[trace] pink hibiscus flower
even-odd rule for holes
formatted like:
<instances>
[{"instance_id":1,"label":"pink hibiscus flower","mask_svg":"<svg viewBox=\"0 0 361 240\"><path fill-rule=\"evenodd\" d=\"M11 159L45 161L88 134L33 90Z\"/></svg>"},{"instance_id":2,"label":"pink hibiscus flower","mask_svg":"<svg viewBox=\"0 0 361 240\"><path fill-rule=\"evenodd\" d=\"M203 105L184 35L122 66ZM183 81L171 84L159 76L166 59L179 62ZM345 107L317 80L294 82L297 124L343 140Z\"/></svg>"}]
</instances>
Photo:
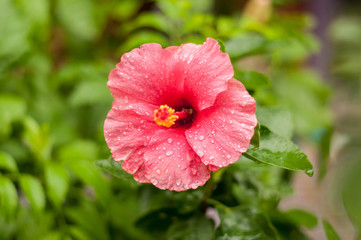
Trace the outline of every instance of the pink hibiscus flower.
<instances>
[{"instance_id":1,"label":"pink hibiscus flower","mask_svg":"<svg viewBox=\"0 0 361 240\"><path fill-rule=\"evenodd\" d=\"M209 37L203 45L197 45L189 43L164 49L158 44L152 43L146 44L123 55L120 62L109 74L108 86L114 99L113 105L105 121L104 129L105 139L112 153L114 160L123 161L122 168L127 172L134 175L134 179L139 182L151 183L161 189L180 191L201 186L209 179L210 173L237 161L241 154L247 150L257 122L255 114L256 105L255 101L240 82L232 78L234 72L228 54L221 52L217 41Z\"/></svg>"}]
</instances>

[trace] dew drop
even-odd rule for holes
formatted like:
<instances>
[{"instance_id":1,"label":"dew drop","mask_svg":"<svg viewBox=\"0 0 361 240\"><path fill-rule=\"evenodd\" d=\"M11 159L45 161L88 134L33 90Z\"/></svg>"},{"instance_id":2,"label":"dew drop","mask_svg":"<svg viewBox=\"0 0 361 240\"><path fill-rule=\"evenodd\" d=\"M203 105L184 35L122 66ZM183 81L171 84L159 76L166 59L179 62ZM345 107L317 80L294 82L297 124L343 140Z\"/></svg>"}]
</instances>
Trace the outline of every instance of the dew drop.
<instances>
[{"instance_id":1,"label":"dew drop","mask_svg":"<svg viewBox=\"0 0 361 240\"><path fill-rule=\"evenodd\" d=\"M199 137L200 142L201 141L204 140L205 137L202 135L200 136Z\"/></svg>"},{"instance_id":2,"label":"dew drop","mask_svg":"<svg viewBox=\"0 0 361 240\"><path fill-rule=\"evenodd\" d=\"M229 159L232 157L230 156L232 155L228 154L225 156Z\"/></svg>"},{"instance_id":3,"label":"dew drop","mask_svg":"<svg viewBox=\"0 0 361 240\"><path fill-rule=\"evenodd\" d=\"M198 150L197 153L197 154L199 157L203 157L204 156L204 152L202 150Z\"/></svg>"},{"instance_id":4,"label":"dew drop","mask_svg":"<svg viewBox=\"0 0 361 240\"><path fill-rule=\"evenodd\" d=\"M166 156L171 156L173 153L173 151L167 151L166 154Z\"/></svg>"},{"instance_id":5,"label":"dew drop","mask_svg":"<svg viewBox=\"0 0 361 240\"><path fill-rule=\"evenodd\" d=\"M181 182L181 179L177 179L176 181L176 185L179 186Z\"/></svg>"},{"instance_id":6,"label":"dew drop","mask_svg":"<svg viewBox=\"0 0 361 240\"><path fill-rule=\"evenodd\" d=\"M167 141L169 144L172 143L172 138L168 138Z\"/></svg>"},{"instance_id":7,"label":"dew drop","mask_svg":"<svg viewBox=\"0 0 361 240\"><path fill-rule=\"evenodd\" d=\"M156 171L157 174L160 174L160 170L158 168Z\"/></svg>"},{"instance_id":8,"label":"dew drop","mask_svg":"<svg viewBox=\"0 0 361 240\"><path fill-rule=\"evenodd\" d=\"M247 148L241 148L240 151L242 152L246 152L247 150Z\"/></svg>"}]
</instances>

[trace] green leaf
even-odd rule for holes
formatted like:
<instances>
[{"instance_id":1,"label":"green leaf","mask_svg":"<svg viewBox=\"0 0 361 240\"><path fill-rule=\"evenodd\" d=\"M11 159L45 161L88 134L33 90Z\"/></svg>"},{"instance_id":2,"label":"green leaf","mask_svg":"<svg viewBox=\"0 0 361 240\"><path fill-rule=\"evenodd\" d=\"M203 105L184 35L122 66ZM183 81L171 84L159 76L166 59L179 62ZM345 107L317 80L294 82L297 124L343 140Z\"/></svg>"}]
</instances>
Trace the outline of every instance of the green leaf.
<instances>
[{"instance_id":1,"label":"green leaf","mask_svg":"<svg viewBox=\"0 0 361 240\"><path fill-rule=\"evenodd\" d=\"M325 233L328 240L340 240L340 238L337 233L329 222L323 219L322 222Z\"/></svg>"},{"instance_id":2,"label":"green leaf","mask_svg":"<svg viewBox=\"0 0 361 240\"><path fill-rule=\"evenodd\" d=\"M281 136L289 139L292 137L294 128L293 126L291 114L290 112L283 108L275 107L267 107L257 106L256 113L257 118L260 124L266 127L271 131Z\"/></svg>"},{"instance_id":3,"label":"green leaf","mask_svg":"<svg viewBox=\"0 0 361 240\"><path fill-rule=\"evenodd\" d=\"M304 226L308 228L312 228L316 226L318 222L318 221L317 217L310 213L306 211L299 209L292 209L283 213L285 216L296 224L302 226Z\"/></svg>"},{"instance_id":4,"label":"green leaf","mask_svg":"<svg viewBox=\"0 0 361 240\"><path fill-rule=\"evenodd\" d=\"M66 216L74 222L84 230L82 235L88 235L93 237L90 239L99 239L106 240L110 238L107 231L107 222L104 216L102 211L97 209L95 205L90 202L82 202L80 206L75 207L67 208L65 212ZM80 231L75 231L78 233Z\"/></svg>"},{"instance_id":5,"label":"green leaf","mask_svg":"<svg viewBox=\"0 0 361 240\"><path fill-rule=\"evenodd\" d=\"M100 169L95 166L94 162L90 162L85 160L78 159L76 161L68 159L67 163L72 171L81 181L90 186L93 187L96 193L97 198L101 200L102 203L106 205L109 199L111 190L109 181L104 178L101 173Z\"/></svg>"},{"instance_id":6,"label":"green leaf","mask_svg":"<svg viewBox=\"0 0 361 240\"><path fill-rule=\"evenodd\" d=\"M104 103L110 102L111 97L105 83L100 81L99 82L95 81L84 81L79 84L76 87L74 91L70 97L70 102L71 106L77 107L82 105L99 103L106 102Z\"/></svg>"},{"instance_id":7,"label":"green leaf","mask_svg":"<svg viewBox=\"0 0 361 240\"><path fill-rule=\"evenodd\" d=\"M29 50L29 41L27 37L29 32L29 27L27 23L21 14L17 10L13 0L2 0L0 3L0 22L5 24L0 24L0 32L2 37L0 39L0 69L2 68L4 63L6 64L18 58L27 51Z\"/></svg>"},{"instance_id":8,"label":"green leaf","mask_svg":"<svg viewBox=\"0 0 361 240\"><path fill-rule=\"evenodd\" d=\"M260 143L260 125L258 122L254 130L254 134L250 142L254 147L258 148Z\"/></svg>"},{"instance_id":9,"label":"green leaf","mask_svg":"<svg viewBox=\"0 0 361 240\"><path fill-rule=\"evenodd\" d=\"M21 119L25 114L26 109L26 105L25 101L21 98L13 95L3 94L1 95L0 96L0 118L5 118L11 121Z\"/></svg>"},{"instance_id":10,"label":"green leaf","mask_svg":"<svg viewBox=\"0 0 361 240\"><path fill-rule=\"evenodd\" d=\"M291 141L287 139L273 133L265 127L261 127L260 133L261 135L261 139L259 148L250 149L242 155L252 160L262 162L271 165L291 170L304 171L307 175L312 176L313 174L313 166L309 161L306 155Z\"/></svg>"},{"instance_id":11,"label":"green leaf","mask_svg":"<svg viewBox=\"0 0 361 240\"><path fill-rule=\"evenodd\" d=\"M98 34L100 29L95 21L95 7L93 1L85 0L79 0L75 1L69 0L58 0L56 7L56 13L60 21L67 30L74 35L84 40L93 40Z\"/></svg>"},{"instance_id":12,"label":"green leaf","mask_svg":"<svg viewBox=\"0 0 361 240\"><path fill-rule=\"evenodd\" d=\"M48 196L49 196L49 200L57 207L60 207L61 205L65 200L65 198L69 188L69 177L65 167L62 166L57 164L47 164L45 170L45 178Z\"/></svg>"},{"instance_id":13,"label":"green leaf","mask_svg":"<svg viewBox=\"0 0 361 240\"><path fill-rule=\"evenodd\" d=\"M135 224L136 227L141 229L144 231L149 233L154 236L159 237L164 236L165 233L172 223L175 218L176 220L179 216L178 212L173 208L164 208L156 210L155 210L148 213L144 215L137 220Z\"/></svg>"},{"instance_id":14,"label":"green leaf","mask_svg":"<svg viewBox=\"0 0 361 240\"><path fill-rule=\"evenodd\" d=\"M132 178L132 175L129 174L122 169L122 162L117 162L115 161L111 158L104 160L99 160L95 162L96 165L106 171L110 173L114 176L120 178Z\"/></svg>"},{"instance_id":15,"label":"green leaf","mask_svg":"<svg viewBox=\"0 0 361 240\"><path fill-rule=\"evenodd\" d=\"M278 239L277 233L274 227L270 222L267 217L259 213L254 209L242 207L232 208L220 208L216 207L219 213L220 221L220 225L217 230L217 240L229 240L233 239L242 240L246 240L250 239L255 240L269 240Z\"/></svg>"},{"instance_id":16,"label":"green leaf","mask_svg":"<svg viewBox=\"0 0 361 240\"><path fill-rule=\"evenodd\" d=\"M266 40L262 35L254 33L250 33L248 34L243 36L232 38L225 42L226 50L230 57L233 58L240 58L249 55L255 54L261 52L266 45L267 41Z\"/></svg>"},{"instance_id":17,"label":"green leaf","mask_svg":"<svg viewBox=\"0 0 361 240\"><path fill-rule=\"evenodd\" d=\"M210 240L213 238L214 228L211 220L202 215L198 214L190 218L185 221L178 221L172 224L169 228L167 232L167 240L196 240L200 239L205 240Z\"/></svg>"},{"instance_id":18,"label":"green leaf","mask_svg":"<svg viewBox=\"0 0 361 240\"><path fill-rule=\"evenodd\" d=\"M10 154L0 151L0 169L5 169L11 172L17 172L18 170L16 162L12 156Z\"/></svg>"},{"instance_id":19,"label":"green leaf","mask_svg":"<svg viewBox=\"0 0 361 240\"><path fill-rule=\"evenodd\" d=\"M16 188L11 180L0 175L0 209L1 215L4 215L6 219L12 218L14 215L18 205L18 197Z\"/></svg>"},{"instance_id":20,"label":"green leaf","mask_svg":"<svg viewBox=\"0 0 361 240\"><path fill-rule=\"evenodd\" d=\"M39 126L39 124L33 119L29 117L25 117L23 121L24 129L25 127L23 134L23 138L25 142L33 152L37 158L37 159L42 161L47 160L50 158L50 154L51 146L49 137L49 133L50 129L48 124L43 124Z\"/></svg>"},{"instance_id":21,"label":"green leaf","mask_svg":"<svg viewBox=\"0 0 361 240\"><path fill-rule=\"evenodd\" d=\"M344 171L342 178L341 184L341 188L343 204L348 215L351 221L357 230L360 237L361 235L361 192L358 187L358 183L360 182L361 164L361 158L357 158L350 162L348 167ZM355 152L352 154L359 154L359 152Z\"/></svg>"},{"instance_id":22,"label":"green leaf","mask_svg":"<svg viewBox=\"0 0 361 240\"><path fill-rule=\"evenodd\" d=\"M251 71L245 71L239 72L241 71L236 71L235 74L234 78L235 78L243 83L244 86L248 89L256 90L260 88L264 88L270 86L270 81L266 75L257 72Z\"/></svg>"},{"instance_id":23,"label":"green leaf","mask_svg":"<svg viewBox=\"0 0 361 240\"><path fill-rule=\"evenodd\" d=\"M20 178L20 186L25 195L29 201L30 204L33 209L38 210L43 210L45 207L45 196L43 188L41 182L36 178L30 175L25 174L27 175L22 175Z\"/></svg>"},{"instance_id":24,"label":"green leaf","mask_svg":"<svg viewBox=\"0 0 361 240\"><path fill-rule=\"evenodd\" d=\"M219 45L220 45L220 49L222 52L226 52L226 49L223 41L219 39L216 39Z\"/></svg>"}]
</instances>

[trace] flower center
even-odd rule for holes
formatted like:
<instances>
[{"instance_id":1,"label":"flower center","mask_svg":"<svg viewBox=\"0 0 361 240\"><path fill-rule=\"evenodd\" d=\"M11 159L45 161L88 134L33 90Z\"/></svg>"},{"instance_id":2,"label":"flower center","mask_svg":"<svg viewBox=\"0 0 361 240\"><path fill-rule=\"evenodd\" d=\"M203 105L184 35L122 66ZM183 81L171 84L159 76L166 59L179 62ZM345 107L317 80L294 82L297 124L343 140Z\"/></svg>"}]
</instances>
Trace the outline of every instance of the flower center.
<instances>
[{"instance_id":1,"label":"flower center","mask_svg":"<svg viewBox=\"0 0 361 240\"><path fill-rule=\"evenodd\" d=\"M172 108L167 105L161 105L158 109L154 110L154 121L160 126L170 127L175 125L177 123L187 123L191 121L192 119L193 109L182 108L181 111L176 111Z\"/></svg>"}]
</instances>

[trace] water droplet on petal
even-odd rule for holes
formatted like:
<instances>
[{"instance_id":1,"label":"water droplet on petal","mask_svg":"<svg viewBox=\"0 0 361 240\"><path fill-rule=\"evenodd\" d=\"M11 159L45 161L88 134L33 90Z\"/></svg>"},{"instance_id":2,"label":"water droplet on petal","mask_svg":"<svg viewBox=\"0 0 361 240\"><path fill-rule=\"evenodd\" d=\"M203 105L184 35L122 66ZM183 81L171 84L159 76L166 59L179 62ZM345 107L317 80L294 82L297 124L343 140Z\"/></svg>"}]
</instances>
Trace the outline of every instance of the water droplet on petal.
<instances>
[{"instance_id":1,"label":"water droplet on petal","mask_svg":"<svg viewBox=\"0 0 361 240\"><path fill-rule=\"evenodd\" d=\"M204 152L202 150L198 150L197 153L197 154L199 157L203 157L204 156Z\"/></svg>"},{"instance_id":2,"label":"water droplet on petal","mask_svg":"<svg viewBox=\"0 0 361 240\"><path fill-rule=\"evenodd\" d=\"M228 159L232 157L230 156L232 155L228 154L226 156Z\"/></svg>"},{"instance_id":3,"label":"water droplet on petal","mask_svg":"<svg viewBox=\"0 0 361 240\"><path fill-rule=\"evenodd\" d=\"M247 148L241 148L240 151L242 152L246 152L247 150Z\"/></svg>"},{"instance_id":4,"label":"water droplet on petal","mask_svg":"<svg viewBox=\"0 0 361 240\"><path fill-rule=\"evenodd\" d=\"M177 179L176 181L176 185L179 186L181 182L181 179Z\"/></svg>"},{"instance_id":5,"label":"water droplet on petal","mask_svg":"<svg viewBox=\"0 0 361 240\"><path fill-rule=\"evenodd\" d=\"M166 156L171 156L173 153L173 151L167 151L166 154Z\"/></svg>"},{"instance_id":6,"label":"water droplet on petal","mask_svg":"<svg viewBox=\"0 0 361 240\"><path fill-rule=\"evenodd\" d=\"M236 112L233 110L231 110L231 114L234 114Z\"/></svg>"},{"instance_id":7,"label":"water droplet on petal","mask_svg":"<svg viewBox=\"0 0 361 240\"><path fill-rule=\"evenodd\" d=\"M157 174L160 174L160 170L158 168L156 171Z\"/></svg>"},{"instance_id":8,"label":"water droplet on petal","mask_svg":"<svg viewBox=\"0 0 361 240\"><path fill-rule=\"evenodd\" d=\"M200 141L204 140L205 137L202 135L200 137L199 135L199 140L202 140Z\"/></svg>"},{"instance_id":9,"label":"water droplet on petal","mask_svg":"<svg viewBox=\"0 0 361 240\"><path fill-rule=\"evenodd\" d=\"M167 141L169 144L172 143L172 138L168 138Z\"/></svg>"}]
</instances>

